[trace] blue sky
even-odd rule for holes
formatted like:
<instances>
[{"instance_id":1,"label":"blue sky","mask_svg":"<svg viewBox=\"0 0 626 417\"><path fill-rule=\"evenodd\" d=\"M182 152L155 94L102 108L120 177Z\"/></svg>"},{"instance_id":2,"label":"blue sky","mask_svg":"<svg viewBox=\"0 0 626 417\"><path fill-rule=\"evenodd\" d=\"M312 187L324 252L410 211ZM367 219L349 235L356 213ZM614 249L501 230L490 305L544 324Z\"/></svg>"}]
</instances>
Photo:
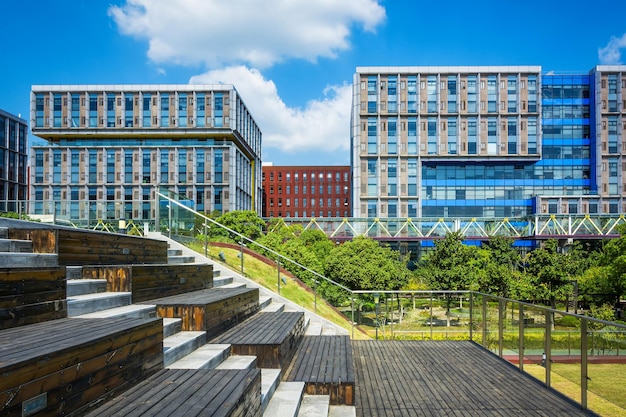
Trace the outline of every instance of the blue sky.
<instances>
[{"instance_id":1,"label":"blue sky","mask_svg":"<svg viewBox=\"0 0 626 417\"><path fill-rule=\"evenodd\" d=\"M36 84L172 84L225 82L236 86L263 132L262 161L282 165L349 165L349 124L352 77L357 66L400 65L541 65L544 71L587 71L597 64L621 63L626 46L626 2L613 0L579 1L494 1L490 0L433 2L416 0L25 0L3 2L0 32L4 47L0 59L0 108L28 119L30 86Z\"/></svg>"}]
</instances>

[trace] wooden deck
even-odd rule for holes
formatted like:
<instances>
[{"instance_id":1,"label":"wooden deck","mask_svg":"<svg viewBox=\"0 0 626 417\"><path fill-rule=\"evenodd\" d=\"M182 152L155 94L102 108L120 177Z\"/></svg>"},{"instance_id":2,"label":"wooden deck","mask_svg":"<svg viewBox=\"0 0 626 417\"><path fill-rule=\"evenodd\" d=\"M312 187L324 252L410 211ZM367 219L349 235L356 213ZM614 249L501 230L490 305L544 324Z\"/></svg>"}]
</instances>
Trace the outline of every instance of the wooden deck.
<instances>
[{"instance_id":1,"label":"wooden deck","mask_svg":"<svg viewBox=\"0 0 626 417\"><path fill-rule=\"evenodd\" d=\"M579 407L520 371L470 341L352 341L355 376L356 417L403 416L496 416L500 417L519 416L587 416L595 414L583 412Z\"/></svg>"}]
</instances>

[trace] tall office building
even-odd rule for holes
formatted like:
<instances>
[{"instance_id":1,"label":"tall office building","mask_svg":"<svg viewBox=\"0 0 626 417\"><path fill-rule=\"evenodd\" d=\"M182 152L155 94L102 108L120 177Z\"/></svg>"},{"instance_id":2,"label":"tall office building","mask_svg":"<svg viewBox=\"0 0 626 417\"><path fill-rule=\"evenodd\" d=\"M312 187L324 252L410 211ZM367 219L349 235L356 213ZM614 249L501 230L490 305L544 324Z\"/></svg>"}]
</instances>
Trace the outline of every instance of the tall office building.
<instances>
[{"instance_id":1,"label":"tall office building","mask_svg":"<svg viewBox=\"0 0 626 417\"><path fill-rule=\"evenodd\" d=\"M570 74L543 73L538 65L514 67L359 67L354 77L351 131L351 163L353 175L353 217L429 217L464 218L522 217L537 213L570 214L619 213L626 211L623 182L626 163L622 163L623 139L625 130L626 66L598 66L588 73Z\"/></svg>"},{"instance_id":2,"label":"tall office building","mask_svg":"<svg viewBox=\"0 0 626 417\"><path fill-rule=\"evenodd\" d=\"M13 115L0 109L0 211L4 212L8 211L17 212L24 210L24 204L27 198L27 148L28 150L27 122L20 117Z\"/></svg>"},{"instance_id":3,"label":"tall office building","mask_svg":"<svg viewBox=\"0 0 626 417\"><path fill-rule=\"evenodd\" d=\"M351 213L350 198L351 186L349 166L281 166L263 165L263 217L310 218L321 217L330 218L349 217Z\"/></svg>"},{"instance_id":4,"label":"tall office building","mask_svg":"<svg viewBox=\"0 0 626 417\"><path fill-rule=\"evenodd\" d=\"M111 219L147 221L155 217L155 190L157 186L175 193L198 211L208 213L216 211L222 213L233 210L254 210L261 214L261 132L233 85L40 85L31 87L31 125L33 134L48 141L47 146L33 146L31 158L31 214L52 214L80 223Z\"/></svg>"}]
</instances>

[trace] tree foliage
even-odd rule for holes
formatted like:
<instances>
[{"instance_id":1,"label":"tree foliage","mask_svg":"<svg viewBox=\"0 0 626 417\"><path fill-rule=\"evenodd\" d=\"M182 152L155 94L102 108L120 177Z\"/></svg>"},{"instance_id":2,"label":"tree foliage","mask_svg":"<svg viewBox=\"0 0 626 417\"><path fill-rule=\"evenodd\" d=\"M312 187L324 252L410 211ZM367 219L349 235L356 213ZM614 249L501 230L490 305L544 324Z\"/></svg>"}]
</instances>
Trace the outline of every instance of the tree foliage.
<instances>
[{"instance_id":1,"label":"tree foliage","mask_svg":"<svg viewBox=\"0 0 626 417\"><path fill-rule=\"evenodd\" d=\"M363 237L358 237L333 248L327 257L327 276L337 282L353 290L398 290L408 282L409 272L407 266L407 259L402 257L399 253L371 239Z\"/></svg>"}]
</instances>

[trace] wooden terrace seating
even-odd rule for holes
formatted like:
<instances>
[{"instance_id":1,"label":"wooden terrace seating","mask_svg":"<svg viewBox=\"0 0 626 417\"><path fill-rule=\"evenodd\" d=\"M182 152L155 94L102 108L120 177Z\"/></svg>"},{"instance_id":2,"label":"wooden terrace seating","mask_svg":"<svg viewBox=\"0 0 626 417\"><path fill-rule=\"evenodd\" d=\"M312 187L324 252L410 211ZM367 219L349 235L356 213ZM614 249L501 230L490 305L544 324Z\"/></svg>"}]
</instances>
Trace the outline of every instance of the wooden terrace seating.
<instances>
[{"instance_id":1,"label":"wooden terrace seating","mask_svg":"<svg viewBox=\"0 0 626 417\"><path fill-rule=\"evenodd\" d=\"M145 303L156 305L157 316L165 318L182 318L182 331L206 331L208 339L241 322L259 310L259 288L220 288L215 288L151 300Z\"/></svg>"},{"instance_id":2,"label":"wooden terrace seating","mask_svg":"<svg viewBox=\"0 0 626 417\"><path fill-rule=\"evenodd\" d=\"M20 416L41 413L47 415L70 414L119 393L163 368L163 327L161 319L94 319L64 318L0 331L0 416Z\"/></svg>"},{"instance_id":3,"label":"wooden terrace seating","mask_svg":"<svg viewBox=\"0 0 626 417\"><path fill-rule=\"evenodd\" d=\"M0 329L4 329L55 319L67 317L66 286L66 274L65 267L49 267L45 268L16 268L0 269Z\"/></svg>"},{"instance_id":4,"label":"wooden terrace seating","mask_svg":"<svg viewBox=\"0 0 626 417\"><path fill-rule=\"evenodd\" d=\"M330 405L354 405L354 388L355 378L354 374L351 342L347 335L343 336L305 336L296 352L293 360L287 371L283 380L291 382L305 382L305 393L312 395L330 395Z\"/></svg>"},{"instance_id":5,"label":"wooden terrace seating","mask_svg":"<svg viewBox=\"0 0 626 417\"><path fill-rule=\"evenodd\" d=\"M118 265L82 266L82 279L107 279L107 291L131 292L133 303L139 303L154 299L186 293L198 290L213 288L213 266L209 264L137 264L133 265Z\"/></svg>"},{"instance_id":6,"label":"wooden terrace seating","mask_svg":"<svg viewBox=\"0 0 626 417\"><path fill-rule=\"evenodd\" d=\"M99 265L167 263L167 242L134 236L89 230L8 219L0 219L0 227L8 227L8 239L32 240L33 253L58 254L58 265Z\"/></svg>"},{"instance_id":7,"label":"wooden terrace seating","mask_svg":"<svg viewBox=\"0 0 626 417\"><path fill-rule=\"evenodd\" d=\"M276 368L285 369L290 362L305 331L304 312L268 312L258 314L210 341L210 343L225 344L231 344L231 355L252 355L257 356L257 367L262 368Z\"/></svg>"},{"instance_id":8,"label":"wooden terrace seating","mask_svg":"<svg viewBox=\"0 0 626 417\"><path fill-rule=\"evenodd\" d=\"M86 415L90 417L127 416L131 417L146 416L200 416L249 417L261 417L261 373L259 369L239 370L174 370L166 369L157 373L111 401Z\"/></svg>"}]
</instances>

